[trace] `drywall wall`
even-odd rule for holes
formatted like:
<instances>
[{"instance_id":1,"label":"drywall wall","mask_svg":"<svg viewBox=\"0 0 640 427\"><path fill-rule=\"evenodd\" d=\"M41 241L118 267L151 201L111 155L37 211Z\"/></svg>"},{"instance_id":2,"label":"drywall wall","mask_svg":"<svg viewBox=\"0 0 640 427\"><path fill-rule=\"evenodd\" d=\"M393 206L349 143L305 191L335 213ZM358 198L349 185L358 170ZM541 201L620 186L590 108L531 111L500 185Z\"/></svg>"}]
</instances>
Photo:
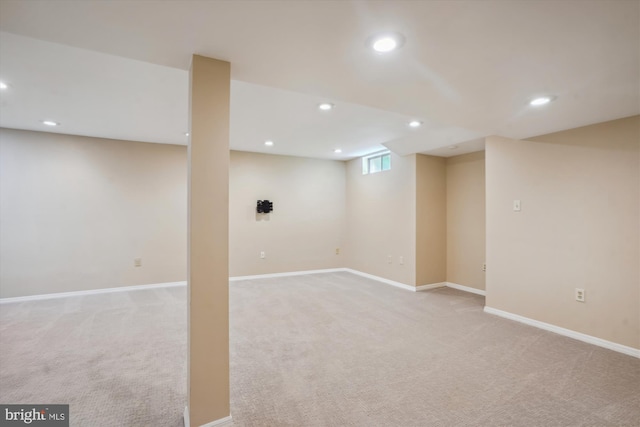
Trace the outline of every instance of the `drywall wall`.
<instances>
[{"instance_id":1,"label":"drywall wall","mask_svg":"<svg viewBox=\"0 0 640 427\"><path fill-rule=\"evenodd\" d=\"M112 140L0 128L0 297L11 297L186 280L186 147ZM134 258L142 258L142 267L134 267Z\"/></svg>"},{"instance_id":2,"label":"drywall wall","mask_svg":"<svg viewBox=\"0 0 640 427\"><path fill-rule=\"evenodd\" d=\"M226 423L230 416L229 333L229 164L230 71L231 63L197 55L193 55L190 70L189 105L188 182L188 353L187 408L191 426L199 426Z\"/></svg>"},{"instance_id":3,"label":"drywall wall","mask_svg":"<svg viewBox=\"0 0 640 427\"><path fill-rule=\"evenodd\" d=\"M391 170L366 175L362 175L362 159L355 159L347 162L347 219L346 246L347 266L356 270L413 286L416 282L416 155L402 156L391 154Z\"/></svg>"},{"instance_id":4,"label":"drywall wall","mask_svg":"<svg viewBox=\"0 0 640 427\"><path fill-rule=\"evenodd\" d=\"M449 282L481 290L485 290L485 273L481 270L485 259L485 153L483 151L446 158L446 175L447 179L446 200L447 223L446 228L447 242L446 275Z\"/></svg>"},{"instance_id":5,"label":"drywall wall","mask_svg":"<svg viewBox=\"0 0 640 427\"><path fill-rule=\"evenodd\" d=\"M487 306L530 318L635 348L640 348L640 223L640 116L613 121L538 137L529 142L490 136L486 142L487 240ZM577 302L573 296L575 288L586 289L586 302ZM521 211L515 212L512 207L514 200L521 200Z\"/></svg>"},{"instance_id":6,"label":"drywall wall","mask_svg":"<svg viewBox=\"0 0 640 427\"><path fill-rule=\"evenodd\" d=\"M447 191L446 158L417 154L416 159L416 286L439 283L446 281L447 233L447 206L446 201Z\"/></svg>"},{"instance_id":7,"label":"drywall wall","mask_svg":"<svg viewBox=\"0 0 640 427\"><path fill-rule=\"evenodd\" d=\"M345 162L231 151L230 183L230 276L238 276L344 267L344 235L346 215L346 173ZM267 199L273 202L274 211L268 214L256 214L256 201ZM260 258L260 252L265 252L265 258ZM340 250L341 254L336 254L336 249Z\"/></svg>"}]
</instances>

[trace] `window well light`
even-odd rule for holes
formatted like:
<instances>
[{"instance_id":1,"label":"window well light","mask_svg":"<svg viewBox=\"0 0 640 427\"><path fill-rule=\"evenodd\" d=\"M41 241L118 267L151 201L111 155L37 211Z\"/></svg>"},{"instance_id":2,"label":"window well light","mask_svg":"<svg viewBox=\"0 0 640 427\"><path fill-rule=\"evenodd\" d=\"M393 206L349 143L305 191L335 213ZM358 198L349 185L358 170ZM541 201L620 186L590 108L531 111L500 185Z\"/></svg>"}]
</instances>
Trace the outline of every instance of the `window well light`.
<instances>
[{"instance_id":1,"label":"window well light","mask_svg":"<svg viewBox=\"0 0 640 427\"><path fill-rule=\"evenodd\" d=\"M45 120L41 122L44 123L42 124L49 126L59 126L60 124L60 123L53 121L49 120Z\"/></svg>"},{"instance_id":2,"label":"window well light","mask_svg":"<svg viewBox=\"0 0 640 427\"><path fill-rule=\"evenodd\" d=\"M540 106L545 105L549 103L554 100L554 97L550 96L543 96L541 97L537 97L531 100L529 103L532 106Z\"/></svg>"},{"instance_id":3,"label":"window well light","mask_svg":"<svg viewBox=\"0 0 640 427\"><path fill-rule=\"evenodd\" d=\"M322 103L318 105L318 108L322 111L328 111L333 109L334 105L330 103Z\"/></svg>"},{"instance_id":4,"label":"window well light","mask_svg":"<svg viewBox=\"0 0 640 427\"><path fill-rule=\"evenodd\" d=\"M342 150L338 148L339 149L334 149L334 153L338 154L343 152L342 151Z\"/></svg>"},{"instance_id":5,"label":"window well light","mask_svg":"<svg viewBox=\"0 0 640 427\"><path fill-rule=\"evenodd\" d=\"M370 37L367 44L376 52L381 53L387 53L395 50L402 46L404 42L404 38L401 34L397 33L386 33L384 34L380 34Z\"/></svg>"},{"instance_id":6,"label":"window well light","mask_svg":"<svg viewBox=\"0 0 640 427\"><path fill-rule=\"evenodd\" d=\"M0 82L0 89L3 90L8 88L8 85L6 83L2 82Z\"/></svg>"},{"instance_id":7,"label":"window well light","mask_svg":"<svg viewBox=\"0 0 640 427\"><path fill-rule=\"evenodd\" d=\"M412 128L417 128L421 126L422 124L422 122L417 120L413 120L408 123L408 125Z\"/></svg>"},{"instance_id":8,"label":"window well light","mask_svg":"<svg viewBox=\"0 0 640 427\"><path fill-rule=\"evenodd\" d=\"M269 147L274 145L274 142L270 140L268 140L264 142L265 147L266 146L270 146Z\"/></svg>"}]
</instances>

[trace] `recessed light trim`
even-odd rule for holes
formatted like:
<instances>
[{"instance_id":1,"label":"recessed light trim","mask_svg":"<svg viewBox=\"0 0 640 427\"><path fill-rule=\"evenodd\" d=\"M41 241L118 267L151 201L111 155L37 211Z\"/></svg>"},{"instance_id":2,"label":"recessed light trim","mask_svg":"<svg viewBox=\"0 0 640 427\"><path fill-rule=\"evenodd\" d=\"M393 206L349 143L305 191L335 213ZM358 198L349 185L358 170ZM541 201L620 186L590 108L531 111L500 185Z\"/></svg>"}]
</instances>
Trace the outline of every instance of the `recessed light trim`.
<instances>
[{"instance_id":1,"label":"recessed light trim","mask_svg":"<svg viewBox=\"0 0 640 427\"><path fill-rule=\"evenodd\" d=\"M334 104L328 103L322 103L318 105L318 109L322 111L329 111L333 109L334 108Z\"/></svg>"},{"instance_id":2,"label":"recessed light trim","mask_svg":"<svg viewBox=\"0 0 640 427\"><path fill-rule=\"evenodd\" d=\"M334 148L334 153L338 154L342 153L342 150L339 148L335 149Z\"/></svg>"},{"instance_id":3,"label":"recessed light trim","mask_svg":"<svg viewBox=\"0 0 640 427\"><path fill-rule=\"evenodd\" d=\"M1 82L0 80L0 90L3 90L8 88L8 84L4 82Z\"/></svg>"},{"instance_id":4,"label":"recessed light trim","mask_svg":"<svg viewBox=\"0 0 640 427\"><path fill-rule=\"evenodd\" d=\"M382 37L374 42L372 46L374 50L378 52L383 53L389 52L396 49L398 44L394 38L390 37Z\"/></svg>"},{"instance_id":5,"label":"recessed light trim","mask_svg":"<svg viewBox=\"0 0 640 427\"><path fill-rule=\"evenodd\" d=\"M50 120L43 120L42 123L43 124L47 126L53 126L51 127L59 126L60 124L60 123Z\"/></svg>"},{"instance_id":6,"label":"recessed light trim","mask_svg":"<svg viewBox=\"0 0 640 427\"><path fill-rule=\"evenodd\" d=\"M555 100L555 96L551 96L547 95L548 96L542 96L536 97L532 99L529 101L529 105L534 106L541 106L546 105Z\"/></svg>"},{"instance_id":7,"label":"recessed light trim","mask_svg":"<svg viewBox=\"0 0 640 427\"><path fill-rule=\"evenodd\" d=\"M420 127L423 123L422 121L417 120L413 120L408 123L408 126L412 128L416 128Z\"/></svg>"},{"instance_id":8,"label":"recessed light trim","mask_svg":"<svg viewBox=\"0 0 640 427\"><path fill-rule=\"evenodd\" d=\"M274 142L272 140L268 140L264 142L264 145L270 147L274 145Z\"/></svg>"},{"instance_id":9,"label":"recessed light trim","mask_svg":"<svg viewBox=\"0 0 640 427\"><path fill-rule=\"evenodd\" d=\"M401 47L404 43L404 37L402 34L395 32L385 32L387 33L382 33L371 36L367 41L367 45L377 53L382 54L388 53L396 50Z\"/></svg>"}]
</instances>

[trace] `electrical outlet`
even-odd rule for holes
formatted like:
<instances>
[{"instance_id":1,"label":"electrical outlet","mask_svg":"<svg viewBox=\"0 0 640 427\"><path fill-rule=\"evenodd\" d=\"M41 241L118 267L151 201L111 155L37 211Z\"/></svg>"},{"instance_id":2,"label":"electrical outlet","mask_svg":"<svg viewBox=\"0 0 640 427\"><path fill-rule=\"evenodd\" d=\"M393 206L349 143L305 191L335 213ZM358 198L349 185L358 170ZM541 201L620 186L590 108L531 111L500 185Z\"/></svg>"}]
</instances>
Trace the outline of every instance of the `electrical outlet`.
<instances>
[{"instance_id":1,"label":"electrical outlet","mask_svg":"<svg viewBox=\"0 0 640 427\"><path fill-rule=\"evenodd\" d=\"M399 263L400 265L404 265L404 258L405 257L401 256L399 258Z\"/></svg>"},{"instance_id":2,"label":"electrical outlet","mask_svg":"<svg viewBox=\"0 0 640 427\"><path fill-rule=\"evenodd\" d=\"M137 267L141 267L142 263L142 259L140 258L135 258L134 261L134 266Z\"/></svg>"},{"instance_id":3,"label":"electrical outlet","mask_svg":"<svg viewBox=\"0 0 640 427\"><path fill-rule=\"evenodd\" d=\"M336 248L335 253L337 255L341 254L340 253L340 248Z\"/></svg>"},{"instance_id":4,"label":"electrical outlet","mask_svg":"<svg viewBox=\"0 0 640 427\"><path fill-rule=\"evenodd\" d=\"M575 297L576 301L581 302L585 302L585 289L575 288Z\"/></svg>"},{"instance_id":5,"label":"electrical outlet","mask_svg":"<svg viewBox=\"0 0 640 427\"><path fill-rule=\"evenodd\" d=\"M521 201L519 200L514 200L513 203L513 210L516 211L521 211Z\"/></svg>"},{"instance_id":6,"label":"electrical outlet","mask_svg":"<svg viewBox=\"0 0 640 427\"><path fill-rule=\"evenodd\" d=\"M486 272L486 263L483 263L482 266L482 271L485 272Z\"/></svg>"},{"instance_id":7,"label":"electrical outlet","mask_svg":"<svg viewBox=\"0 0 640 427\"><path fill-rule=\"evenodd\" d=\"M393 259L392 255L388 255L388 263L390 264L392 263L392 259Z\"/></svg>"},{"instance_id":8,"label":"electrical outlet","mask_svg":"<svg viewBox=\"0 0 640 427\"><path fill-rule=\"evenodd\" d=\"M261 251L260 254L260 258L262 259L266 258L266 253L263 251Z\"/></svg>"}]
</instances>

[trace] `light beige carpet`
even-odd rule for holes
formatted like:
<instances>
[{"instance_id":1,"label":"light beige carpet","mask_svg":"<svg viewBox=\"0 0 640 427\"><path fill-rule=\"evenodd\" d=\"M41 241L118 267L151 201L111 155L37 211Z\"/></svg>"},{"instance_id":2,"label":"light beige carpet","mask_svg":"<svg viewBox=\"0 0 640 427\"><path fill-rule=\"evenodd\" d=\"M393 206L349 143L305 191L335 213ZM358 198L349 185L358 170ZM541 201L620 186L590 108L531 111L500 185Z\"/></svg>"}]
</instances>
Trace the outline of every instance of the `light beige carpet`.
<instances>
[{"instance_id":1,"label":"light beige carpet","mask_svg":"<svg viewBox=\"0 0 640 427\"><path fill-rule=\"evenodd\" d=\"M70 404L70 425L79 427L108 426L181 426L186 394L186 289L182 287L65 298L0 305L0 403L49 403Z\"/></svg>"},{"instance_id":2,"label":"light beige carpet","mask_svg":"<svg viewBox=\"0 0 640 427\"><path fill-rule=\"evenodd\" d=\"M412 293L344 272L236 282L230 284L232 415L237 426L640 426L640 360L483 313L483 297L449 289ZM185 399L186 289L171 288L0 305L0 403L70 403L72 426L180 426Z\"/></svg>"}]
</instances>

